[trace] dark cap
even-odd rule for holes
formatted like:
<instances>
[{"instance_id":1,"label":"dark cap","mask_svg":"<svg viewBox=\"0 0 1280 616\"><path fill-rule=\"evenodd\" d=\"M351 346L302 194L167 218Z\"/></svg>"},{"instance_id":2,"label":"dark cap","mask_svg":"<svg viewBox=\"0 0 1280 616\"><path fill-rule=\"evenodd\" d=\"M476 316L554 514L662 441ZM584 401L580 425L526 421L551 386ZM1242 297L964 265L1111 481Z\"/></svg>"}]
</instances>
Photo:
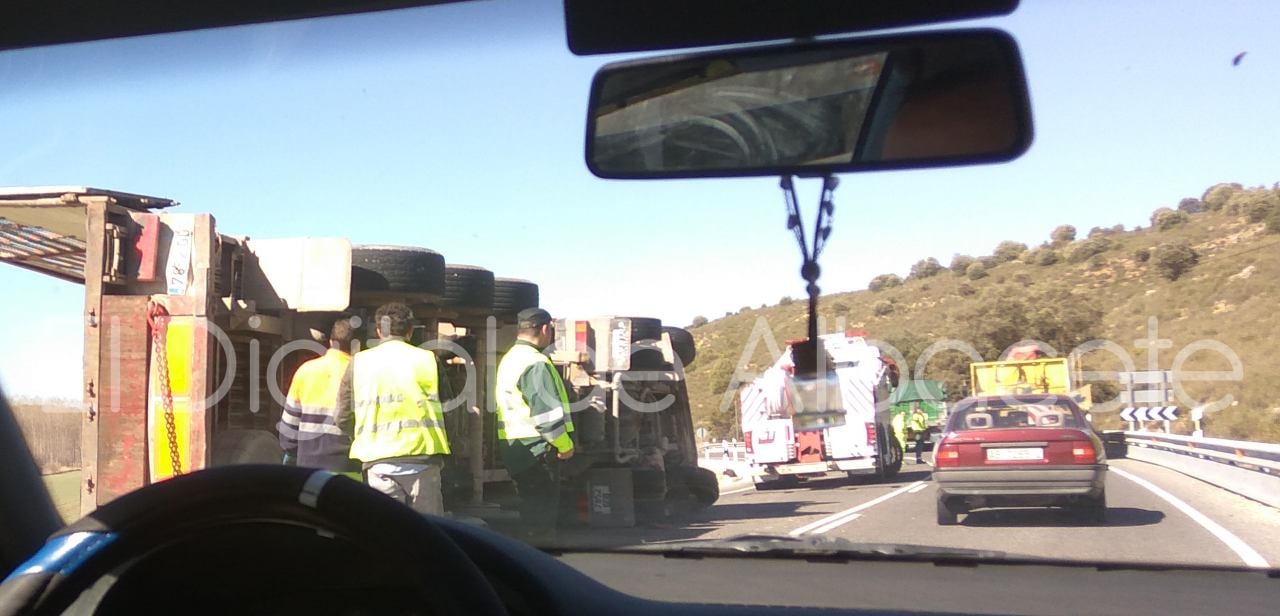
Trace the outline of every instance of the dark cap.
<instances>
[{"instance_id":1,"label":"dark cap","mask_svg":"<svg viewBox=\"0 0 1280 616\"><path fill-rule=\"evenodd\" d=\"M517 326L521 328L536 328L553 321L552 316L546 310L539 308L529 308L519 312L517 316Z\"/></svg>"}]
</instances>

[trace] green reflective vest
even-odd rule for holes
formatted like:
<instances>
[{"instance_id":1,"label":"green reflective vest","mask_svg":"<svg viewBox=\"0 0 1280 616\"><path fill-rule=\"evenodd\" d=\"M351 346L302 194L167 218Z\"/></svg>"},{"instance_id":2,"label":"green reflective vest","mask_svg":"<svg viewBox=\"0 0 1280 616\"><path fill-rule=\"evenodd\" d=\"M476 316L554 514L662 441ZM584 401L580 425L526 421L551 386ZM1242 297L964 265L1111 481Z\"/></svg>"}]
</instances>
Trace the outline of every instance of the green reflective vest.
<instances>
[{"instance_id":1,"label":"green reflective vest","mask_svg":"<svg viewBox=\"0 0 1280 616\"><path fill-rule=\"evenodd\" d=\"M573 445L569 435L573 430L569 399L563 382L549 358L530 344L517 342L505 355L498 366L495 380L498 438L510 443L521 439L542 438L562 452L569 450ZM535 415L520 388L520 379L531 367L544 366L551 376L559 401L559 405Z\"/></svg>"},{"instance_id":2,"label":"green reflective vest","mask_svg":"<svg viewBox=\"0 0 1280 616\"><path fill-rule=\"evenodd\" d=\"M444 426L444 415L439 393L439 374L434 354L399 340L386 340L375 347L356 354L351 361L351 382L354 428L350 457L366 462L397 457L449 454L450 449Z\"/></svg>"},{"instance_id":3,"label":"green reflective vest","mask_svg":"<svg viewBox=\"0 0 1280 616\"><path fill-rule=\"evenodd\" d=\"M924 432L927 428L927 416L923 412L919 413L912 412L910 423L911 429L915 432Z\"/></svg>"},{"instance_id":4,"label":"green reflective vest","mask_svg":"<svg viewBox=\"0 0 1280 616\"><path fill-rule=\"evenodd\" d=\"M894 414L891 423L893 432L895 437L904 448L906 443L905 426L905 413L900 412Z\"/></svg>"}]
</instances>

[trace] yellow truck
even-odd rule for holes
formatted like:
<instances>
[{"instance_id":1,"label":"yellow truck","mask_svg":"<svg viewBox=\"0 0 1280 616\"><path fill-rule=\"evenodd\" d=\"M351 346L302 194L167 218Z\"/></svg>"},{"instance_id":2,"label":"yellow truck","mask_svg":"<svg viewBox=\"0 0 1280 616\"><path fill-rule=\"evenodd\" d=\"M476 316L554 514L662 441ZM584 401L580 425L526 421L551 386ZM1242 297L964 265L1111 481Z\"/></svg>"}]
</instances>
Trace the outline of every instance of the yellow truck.
<instances>
[{"instance_id":1,"label":"yellow truck","mask_svg":"<svg viewBox=\"0 0 1280 616\"><path fill-rule=\"evenodd\" d=\"M1007 360L970 363L971 394L975 396L1008 393L1047 393L1071 396L1083 410L1091 407L1090 385L1074 388L1073 368L1067 358L1042 357L1038 349L1028 349L1014 349Z\"/></svg>"}]
</instances>

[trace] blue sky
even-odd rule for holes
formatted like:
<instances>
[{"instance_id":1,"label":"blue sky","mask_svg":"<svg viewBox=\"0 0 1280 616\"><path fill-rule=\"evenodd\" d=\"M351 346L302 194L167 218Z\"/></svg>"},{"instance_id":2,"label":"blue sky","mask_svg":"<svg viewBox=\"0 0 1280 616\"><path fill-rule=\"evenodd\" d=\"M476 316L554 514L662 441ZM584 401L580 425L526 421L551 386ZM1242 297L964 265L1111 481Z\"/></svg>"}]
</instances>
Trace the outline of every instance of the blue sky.
<instances>
[{"instance_id":1,"label":"blue sky","mask_svg":"<svg viewBox=\"0 0 1280 616\"><path fill-rule=\"evenodd\" d=\"M545 306L557 313L653 315L675 324L804 294L795 242L784 228L783 202L775 179L628 182L600 180L587 173L581 152L590 77L609 57L576 58L566 50L558 1L487 1L371 15L0 53L0 185L84 184L177 199L183 212L213 212L223 233L255 237L346 236L359 243L423 245L454 261L540 282ZM1280 42L1273 32L1278 11L1270 3L1026 2L1010 17L970 23L1006 28L1019 41L1030 83L1036 134L1031 151L1018 161L996 166L844 176L836 198L835 230L823 259L822 288L829 292L859 289L880 272L903 272L925 255L948 261L953 253L986 254L1002 239L1039 243L1055 225L1144 225L1150 212L1222 180L1269 185L1279 179ZM10 394L76 396L80 386L80 288L10 267L0 267L0 286L8 300L0 310L0 382ZM798 187L809 223L818 186L806 181ZM1230 61L1240 51L1249 52L1237 68Z\"/></svg>"}]
</instances>

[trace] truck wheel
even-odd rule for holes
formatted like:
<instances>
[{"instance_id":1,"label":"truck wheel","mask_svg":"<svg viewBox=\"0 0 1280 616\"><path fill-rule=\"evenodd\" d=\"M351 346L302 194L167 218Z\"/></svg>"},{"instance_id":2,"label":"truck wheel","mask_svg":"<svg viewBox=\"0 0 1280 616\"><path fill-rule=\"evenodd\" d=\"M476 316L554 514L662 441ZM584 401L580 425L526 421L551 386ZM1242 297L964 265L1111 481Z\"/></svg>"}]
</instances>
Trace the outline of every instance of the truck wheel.
<instances>
[{"instance_id":1,"label":"truck wheel","mask_svg":"<svg viewBox=\"0 0 1280 616\"><path fill-rule=\"evenodd\" d=\"M630 361L632 370L667 370L662 352L656 345L661 338L663 328L660 320L652 318L630 317L631 327L631 340L634 344Z\"/></svg>"},{"instance_id":2,"label":"truck wheel","mask_svg":"<svg viewBox=\"0 0 1280 616\"><path fill-rule=\"evenodd\" d=\"M494 300L494 289L495 281L493 272L476 266L450 264L445 267L445 288L441 304L450 307L486 309L492 308Z\"/></svg>"},{"instance_id":3,"label":"truck wheel","mask_svg":"<svg viewBox=\"0 0 1280 616\"><path fill-rule=\"evenodd\" d=\"M539 290L537 285L526 280L507 278L495 278L494 282L492 307L496 314L515 314L525 309L539 306Z\"/></svg>"},{"instance_id":4,"label":"truck wheel","mask_svg":"<svg viewBox=\"0 0 1280 616\"><path fill-rule=\"evenodd\" d=\"M896 477L901 470L904 456L901 444L884 425L878 425L877 434L881 459L877 465L880 478L884 480L890 480Z\"/></svg>"},{"instance_id":5,"label":"truck wheel","mask_svg":"<svg viewBox=\"0 0 1280 616\"><path fill-rule=\"evenodd\" d=\"M944 498L940 495L936 498L937 506L937 524L941 526L948 526L958 524L958 515L949 508Z\"/></svg>"},{"instance_id":6,"label":"truck wheel","mask_svg":"<svg viewBox=\"0 0 1280 616\"><path fill-rule=\"evenodd\" d=\"M663 327L662 331L668 335L674 353L680 360L686 369L693 363L696 358L696 347L691 333L682 328L676 327Z\"/></svg>"},{"instance_id":7,"label":"truck wheel","mask_svg":"<svg viewBox=\"0 0 1280 616\"><path fill-rule=\"evenodd\" d=\"M210 466L220 466L250 464L281 464L283 460L283 451L276 436L272 433L264 430L246 429L227 429L215 435L211 444Z\"/></svg>"},{"instance_id":8,"label":"truck wheel","mask_svg":"<svg viewBox=\"0 0 1280 616\"><path fill-rule=\"evenodd\" d=\"M653 341L660 340L663 329L661 319L638 317L625 317L630 319L631 325L631 341L635 342L642 341Z\"/></svg>"},{"instance_id":9,"label":"truck wheel","mask_svg":"<svg viewBox=\"0 0 1280 616\"><path fill-rule=\"evenodd\" d=\"M685 483L692 497L700 509L709 507L717 501L720 495L718 478L713 471L699 467L681 467L685 476Z\"/></svg>"},{"instance_id":10,"label":"truck wheel","mask_svg":"<svg viewBox=\"0 0 1280 616\"><path fill-rule=\"evenodd\" d=\"M439 295L445 292L445 261L441 254L425 248L369 245L354 247L351 254L352 261L351 288L353 292L386 292Z\"/></svg>"},{"instance_id":11,"label":"truck wheel","mask_svg":"<svg viewBox=\"0 0 1280 616\"><path fill-rule=\"evenodd\" d=\"M715 503L719 497L719 486L718 479L714 472L700 467L676 466L668 469L666 498L669 510L679 512L689 512L707 508Z\"/></svg>"}]
</instances>

